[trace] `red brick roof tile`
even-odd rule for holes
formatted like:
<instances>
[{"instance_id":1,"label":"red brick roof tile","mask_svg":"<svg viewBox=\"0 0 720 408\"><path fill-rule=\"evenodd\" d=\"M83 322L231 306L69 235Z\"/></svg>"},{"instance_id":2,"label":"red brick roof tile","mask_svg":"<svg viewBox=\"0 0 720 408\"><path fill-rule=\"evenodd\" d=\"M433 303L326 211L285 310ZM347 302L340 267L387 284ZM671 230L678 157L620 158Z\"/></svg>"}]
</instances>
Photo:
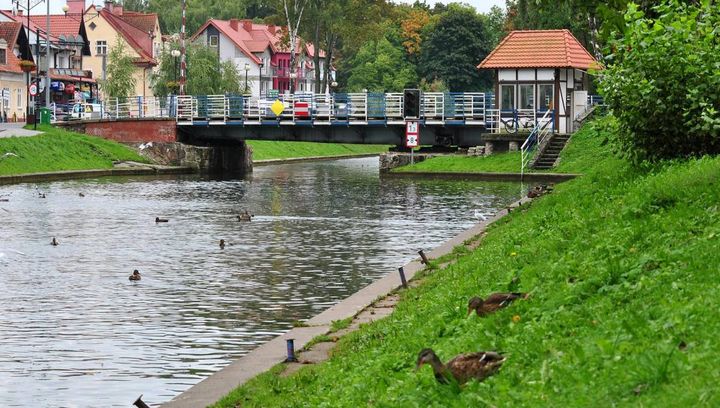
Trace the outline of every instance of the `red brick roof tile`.
<instances>
[{"instance_id":1,"label":"red brick roof tile","mask_svg":"<svg viewBox=\"0 0 720 408\"><path fill-rule=\"evenodd\" d=\"M15 54L13 51L17 41L22 24L18 22L0 22L0 39L5 40L7 44L6 55L6 64L0 64L0 71L4 72L23 73L19 66L20 59Z\"/></svg>"},{"instance_id":2,"label":"red brick roof tile","mask_svg":"<svg viewBox=\"0 0 720 408\"><path fill-rule=\"evenodd\" d=\"M513 31L504 38L500 44L476 67L486 69L511 68L576 68L580 69L601 68L600 64L594 58L579 42L568 29L559 30L541 30Z\"/></svg>"}]
</instances>

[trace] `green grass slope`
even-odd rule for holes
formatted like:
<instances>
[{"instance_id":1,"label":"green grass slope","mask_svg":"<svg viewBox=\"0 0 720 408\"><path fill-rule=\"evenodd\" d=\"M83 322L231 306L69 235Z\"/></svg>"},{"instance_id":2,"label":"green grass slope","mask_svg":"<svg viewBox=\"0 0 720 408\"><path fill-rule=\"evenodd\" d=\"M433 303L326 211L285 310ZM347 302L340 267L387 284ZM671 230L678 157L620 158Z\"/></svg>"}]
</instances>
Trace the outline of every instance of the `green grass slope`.
<instances>
[{"instance_id":1,"label":"green grass slope","mask_svg":"<svg viewBox=\"0 0 720 408\"><path fill-rule=\"evenodd\" d=\"M460 257L457 264L429 273L421 286L400 292L402 300L391 317L366 326L340 340L332 358L324 364L308 367L289 377L280 379L272 372L261 375L219 402L216 407L394 407L681 406L720 406L719 332L720 286L717 281L720 268L720 157L665 164L643 172L632 168L623 161L607 156L594 157L583 177L558 185L553 193L533 202L527 210L514 212L490 228L479 249ZM493 349L504 352L508 358L498 374L482 382L471 381L464 387L437 384L429 367L413 372L419 350L431 346L445 362L459 353ZM465 317L467 298L506 290L531 292L531 297L486 318ZM601 138L595 135L593 147L602 152ZM576 168L569 158L567 168Z\"/></svg>"},{"instance_id":2,"label":"green grass slope","mask_svg":"<svg viewBox=\"0 0 720 408\"><path fill-rule=\"evenodd\" d=\"M414 164L393 169L392 172L426 172L489 173L520 173L521 152L504 152L494 154L486 157L482 156L466 156L452 155L436 157ZM608 126L608 121L603 120L596 123L590 123L574 135L566 147L561 153L559 165L553 169L540 171L542 172L581 173L588 167L588 163L592 163L609 155L609 148L597 142L603 139L596 127L601 126Z\"/></svg>"},{"instance_id":3,"label":"green grass slope","mask_svg":"<svg viewBox=\"0 0 720 408\"><path fill-rule=\"evenodd\" d=\"M128 147L118 143L100 138L88 136L45 125L37 127L46 133L37 136L0 138L0 157L9 152L15 154L19 157L10 156L0 159L0 175L8 175L69 170L79 170L112 168L112 161L125 160L147 162L147 160Z\"/></svg>"},{"instance_id":4,"label":"green grass slope","mask_svg":"<svg viewBox=\"0 0 720 408\"><path fill-rule=\"evenodd\" d=\"M341 144L331 143L296 142L263 141L254 140L246 142L253 148L253 160L283 159L294 158L353 155L370 154L386 152L389 146L385 145Z\"/></svg>"}]
</instances>

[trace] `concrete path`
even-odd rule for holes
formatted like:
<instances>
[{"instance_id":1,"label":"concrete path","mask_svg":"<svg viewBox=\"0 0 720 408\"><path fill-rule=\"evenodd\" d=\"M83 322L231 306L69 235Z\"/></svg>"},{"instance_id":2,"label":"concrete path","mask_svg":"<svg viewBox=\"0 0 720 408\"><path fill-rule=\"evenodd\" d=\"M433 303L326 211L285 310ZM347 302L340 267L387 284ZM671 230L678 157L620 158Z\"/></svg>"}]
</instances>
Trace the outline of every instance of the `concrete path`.
<instances>
[{"instance_id":1,"label":"concrete path","mask_svg":"<svg viewBox=\"0 0 720 408\"><path fill-rule=\"evenodd\" d=\"M44 132L22 129L25 124L24 122L17 122L15 123L0 123L0 138L18 136L18 137L35 136Z\"/></svg>"},{"instance_id":2,"label":"concrete path","mask_svg":"<svg viewBox=\"0 0 720 408\"><path fill-rule=\"evenodd\" d=\"M399 272L391 272L362 289L344 300L307 321L308 327L297 327L252 351L189 389L168 402L162 404L162 408L196 408L211 405L248 380L283 362L286 356L286 339L294 339L296 350L301 350L316 336L329 334L333 321L354 318L353 324L348 330L358 329L360 323L373 321L391 314L397 298L388 298L400 285ZM532 200L526 197L515 202L488 219L459 234L427 253L428 258L435 259L451 252L457 246L483 233L489 225L504 217L514 209ZM418 260L414 260L403 266L406 277L408 281L426 267ZM307 363L316 363L322 361L324 357L305 354L301 352L298 356ZM288 375L301 367L290 367ZM342 337L344 329L335 334Z\"/></svg>"}]
</instances>

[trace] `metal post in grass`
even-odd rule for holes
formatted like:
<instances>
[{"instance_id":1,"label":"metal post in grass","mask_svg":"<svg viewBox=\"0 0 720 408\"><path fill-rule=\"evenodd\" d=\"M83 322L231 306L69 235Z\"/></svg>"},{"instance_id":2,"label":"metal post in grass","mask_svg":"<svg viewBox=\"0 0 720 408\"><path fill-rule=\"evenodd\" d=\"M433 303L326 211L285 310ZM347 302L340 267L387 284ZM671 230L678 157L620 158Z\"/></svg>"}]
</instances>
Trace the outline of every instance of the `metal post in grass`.
<instances>
[{"instance_id":1,"label":"metal post in grass","mask_svg":"<svg viewBox=\"0 0 720 408\"><path fill-rule=\"evenodd\" d=\"M287 344L287 357L285 361L286 362L296 362L298 361L295 355L294 344L294 339L288 339L286 340Z\"/></svg>"},{"instance_id":2,"label":"metal post in grass","mask_svg":"<svg viewBox=\"0 0 720 408\"><path fill-rule=\"evenodd\" d=\"M428 265L429 265L429 261L425 254L423 250L419 250L418 253L420 256L423 264Z\"/></svg>"},{"instance_id":3,"label":"metal post in grass","mask_svg":"<svg viewBox=\"0 0 720 408\"><path fill-rule=\"evenodd\" d=\"M401 281L403 288L407 289L408 285L407 284L403 266L398 268L399 272Z\"/></svg>"}]
</instances>

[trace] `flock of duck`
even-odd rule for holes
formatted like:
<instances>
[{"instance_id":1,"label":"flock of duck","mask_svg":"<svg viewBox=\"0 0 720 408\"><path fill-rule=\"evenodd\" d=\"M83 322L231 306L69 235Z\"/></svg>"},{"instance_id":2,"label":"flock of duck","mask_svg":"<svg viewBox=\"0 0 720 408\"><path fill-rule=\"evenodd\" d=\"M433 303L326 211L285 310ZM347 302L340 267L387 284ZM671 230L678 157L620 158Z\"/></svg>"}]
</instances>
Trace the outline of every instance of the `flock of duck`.
<instances>
[{"instance_id":1,"label":"flock of duck","mask_svg":"<svg viewBox=\"0 0 720 408\"><path fill-rule=\"evenodd\" d=\"M459 384L463 384L472 378L481 381L497 372L505 359L502 354L494 351L483 351L458 355L444 364L432 349L426 348L419 353L416 365L416 371L420 369L424 364L428 364L432 367L436 381L446 385L452 378ZM483 317L509 305L514 301L521 298L528 298L528 293L493 293L484 300L475 296L468 301L467 312L468 316L474 311L478 316Z\"/></svg>"},{"instance_id":2,"label":"flock of duck","mask_svg":"<svg viewBox=\"0 0 720 408\"><path fill-rule=\"evenodd\" d=\"M497 372L505 359L502 354L494 351L483 351L472 353L461 354L443 364L439 358L432 349L426 348L419 353L416 365L416 372L425 364L429 364L432 368L436 379L439 383L447 384L452 377L458 384L463 384L472 378L481 381ZM515 300L528 297L527 293L493 293L484 300L478 297L474 297L469 300L467 311L469 316L474 310L478 316L483 317L509 305ZM529 188L527 198L535 198L553 191L554 185L539 185Z\"/></svg>"}]
</instances>

